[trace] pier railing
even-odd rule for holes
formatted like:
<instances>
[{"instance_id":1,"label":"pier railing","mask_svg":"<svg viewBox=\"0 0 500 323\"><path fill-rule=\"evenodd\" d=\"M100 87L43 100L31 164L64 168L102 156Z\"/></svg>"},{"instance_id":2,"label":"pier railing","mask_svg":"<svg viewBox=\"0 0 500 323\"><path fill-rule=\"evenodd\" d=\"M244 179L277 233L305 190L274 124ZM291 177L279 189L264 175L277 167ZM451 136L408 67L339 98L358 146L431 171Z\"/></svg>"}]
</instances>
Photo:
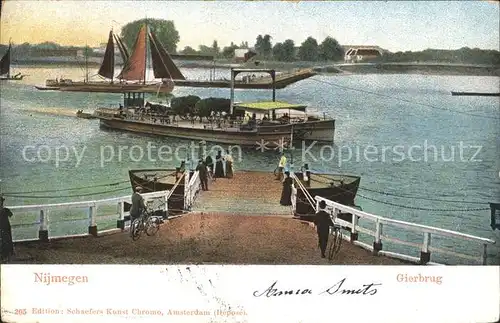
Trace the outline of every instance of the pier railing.
<instances>
[{"instance_id":1,"label":"pier railing","mask_svg":"<svg viewBox=\"0 0 500 323\"><path fill-rule=\"evenodd\" d=\"M189 175L189 171L185 176L186 180L185 189L185 198L184 209L187 210L191 210L191 208L201 187L201 182L198 171L195 171L191 177L190 179Z\"/></svg>"},{"instance_id":2,"label":"pier railing","mask_svg":"<svg viewBox=\"0 0 500 323\"><path fill-rule=\"evenodd\" d=\"M38 227L38 238L24 239L15 239L15 241L25 241L36 240L47 241L54 238L91 235L96 236L101 232L125 228L125 222L129 216L129 212L125 210L125 203L131 204L131 196L123 196L112 198L88 201L61 203L34 205L12 206L5 206L11 210L14 215L16 222L23 218L32 221L27 223L12 223L12 228L27 228L31 231L34 227ZM156 211L168 212L168 199L169 191L154 192L141 194L143 196L146 206ZM54 235L51 226L59 225L68 226L64 224L70 222L69 231L74 231L75 227L74 222L86 221L88 224L88 232L84 233L71 233L63 235ZM98 227L100 222L105 227L101 220L105 219L109 220L110 217L116 219L116 228L107 229L99 231ZM84 213L84 217L74 218L80 213Z\"/></svg>"},{"instance_id":3,"label":"pier railing","mask_svg":"<svg viewBox=\"0 0 500 323\"><path fill-rule=\"evenodd\" d=\"M397 220L391 219L361 211L352 207L346 206L318 196L315 197L317 209L319 206L319 202L324 200L332 216L334 222L350 230L350 242L371 251L375 254L383 255L408 261L423 264L437 264L431 261L431 252L446 254L459 258L471 260L483 265L487 265L487 248L489 244L495 244L494 240L489 239L444 229ZM482 247L479 255L473 255L462 253L448 249L433 247L431 243L432 237L442 237L465 241L474 242ZM421 242L417 243L409 241L405 241L395 237L384 235L384 227L400 228L421 235ZM388 242L406 246L416 248L420 251L420 257L411 256L400 253L382 250L383 242ZM358 240L358 233L366 234L373 237L373 244L371 245ZM336 216L340 213L347 213L352 214L352 223L341 219ZM373 224L372 229L368 229L359 225L359 219L367 220Z\"/></svg>"}]
</instances>

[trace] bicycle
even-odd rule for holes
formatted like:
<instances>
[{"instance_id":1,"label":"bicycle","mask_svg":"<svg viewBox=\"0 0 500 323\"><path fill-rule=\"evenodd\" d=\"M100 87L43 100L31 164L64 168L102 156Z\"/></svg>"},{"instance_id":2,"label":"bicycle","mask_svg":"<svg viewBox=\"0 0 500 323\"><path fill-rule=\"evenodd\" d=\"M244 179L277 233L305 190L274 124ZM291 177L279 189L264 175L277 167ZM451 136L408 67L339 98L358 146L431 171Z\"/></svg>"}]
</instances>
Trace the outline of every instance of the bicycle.
<instances>
[{"instance_id":1,"label":"bicycle","mask_svg":"<svg viewBox=\"0 0 500 323\"><path fill-rule=\"evenodd\" d=\"M133 240L135 241L139 239L143 231L149 236L155 235L159 230L160 225L161 221L154 216L152 211L146 210L140 217L133 220L131 224L131 235Z\"/></svg>"},{"instance_id":2,"label":"bicycle","mask_svg":"<svg viewBox=\"0 0 500 323\"><path fill-rule=\"evenodd\" d=\"M337 255L340 250L342 244L343 236L341 229L339 225L334 225L332 230L330 230L330 236L329 243L330 245L328 251L329 249L328 259L331 260Z\"/></svg>"},{"instance_id":3,"label":"bicycle","mask_svg":"<svg viewBox=\"0 0 500 323\"><path fill-rule=\"evenodd\" d=\"M213 167L214 166L207 166L208 181L209 180L211 180L211 182L215 182L216 181L216 177L214 176Z\"/></svg>"}]
</instances>

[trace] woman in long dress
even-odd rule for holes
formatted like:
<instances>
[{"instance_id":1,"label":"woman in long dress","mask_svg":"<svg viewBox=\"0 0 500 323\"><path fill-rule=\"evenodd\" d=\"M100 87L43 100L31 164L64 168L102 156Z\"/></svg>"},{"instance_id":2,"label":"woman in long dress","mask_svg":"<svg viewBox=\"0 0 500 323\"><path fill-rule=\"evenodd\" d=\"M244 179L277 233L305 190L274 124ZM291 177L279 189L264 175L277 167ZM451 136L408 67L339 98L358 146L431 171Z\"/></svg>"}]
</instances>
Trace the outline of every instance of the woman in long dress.
<instances>
[{"instance_id":1,"label":"woman in long dress","mask_svg":"<svg viewBox=\"0 0 500 323\"><path fill-rule=\"evenodd\" d=\"M3 208L4 198L0 196L1 201L0 212L0 236L1 242L0 246L1 250L1 257L2 263L9 260L14 254L12 234L10 222L10 217L12 217L12 212L7 208Z\"/></svg>"},{"instance_id":2,"label":"woman in long dress","mask_svg":"<svg viewBox=\"0 0 500 323\"><path fill-rule=\"evenodd\" d=\"M221 151L219 150L216 157L215 172L215 178L221 178L225 177L224 173L223 164L224 159L221 154Z\"/></svg>"},{"instance_id":3,"label":"woman in long dress","mask_svg":"<svg viewBox=\"0 0 500 323\"><path fill-rule=\"evenodd\" d=\"M283 181L283 186L282 193L280 201L280 204L286 206L292 205L291 201L292 181L292 177L291 179L290 174L287 170L287 172L285 172L285 177Z\"/></svg>"},{"instance_id":4,"label":"woman in long dress","mask_svg":"<svg viewBox=\"0 0 500 323\"><path fill-rule=\"evenodd\" d=\"M226 177L229 178L233 178L233 160L232 156L228 153L225 157L226 163Z\"/></svg>"},{"instance_id":5,"label":"woman in long dress","mask_svg":"<svg viewBox=\"0 0 500 323\"><path fill-rule=\"evenodd\" d=\"M205 164L207 167L208 171L210 175L209 177L213 177L214 171L213 164L213 160L211 156L209 155L208 155L205 160Z\"/></svg>"}]
</instances>

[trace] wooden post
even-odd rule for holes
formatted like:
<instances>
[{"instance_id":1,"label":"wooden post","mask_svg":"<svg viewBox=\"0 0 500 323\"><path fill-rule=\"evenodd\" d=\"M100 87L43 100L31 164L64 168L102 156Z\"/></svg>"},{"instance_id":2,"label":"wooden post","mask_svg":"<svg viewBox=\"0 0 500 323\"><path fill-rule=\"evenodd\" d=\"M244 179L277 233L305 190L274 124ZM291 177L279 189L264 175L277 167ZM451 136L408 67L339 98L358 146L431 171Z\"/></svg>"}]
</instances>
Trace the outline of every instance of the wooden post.
<instances>
[{"instance_id":1,"label":"wooden post","mask_svg":"<svg viewBox=\"0 0 500 323\"><path fill-rule=\"evenodd\" d=\"M353 242L358 240L358 233L356 227L358 224L358 217L355 215L357 214L352 214L352 226L350 234L350 242L353 243Z\"/></svg>"},{"instance_id":2,"label":"wooden post","mask_svg":"<svg viewBox=\"0 0 500 323\"><path fill-rule=\"evenodd\" d=\"M382 224L381 224L379 219L377 218L375 225L376 224L375 240L373 244L373 254L376 255L377 255L380 250L382 250L381 234L382 234Z\"/></svg>"},{"instance_id":3,"label":"wooden post","mask_svg":"<svg viewBox=\"0 0 500 323\"><path fill-rule=\"evenodd\" d=\"M161 216L165 219L169 218L168 217L168 196L170 191L166 191L168 192L163 196L163 216Z\"/></svg>"},{"instance_id":4,"label":"wooden post","mask_svg":"<svg viewBox=\"0 0 500 323\"><path fill-rule=\"evenodd\" d=\"M276 74L274 70L273 70L269 73L271 74L272 82L272 101L275 102L276 100Z\"/></svg>"},{"instance_id":5,"label":"wooden post","mask_svg":"<svg viewBox=\"0 0 500 323\"><path fill-rule=\"evenodd\" d=\"M487 243L483 244L483 250L481 259L482 261L482 265L487 265L487 244L485 244Z\"/></svg>"},{"instance_id":6,"label":"wooden post","mask_svg":"<svg viewBox=\"0 0 500 323\"><path fill-rule=\"evenodd\" d=\"M48 215L47 210L41 209L40 212L39 218L40 222L39 233L39 240L45 242L49 241L48 227L49 219Z\"/></svg>"},{"instance_id":7,"label":"wooden post","mask_svg":"<svg viewBox=\"0 0 500 323\"><path fill-rule=\"evenodd\" d=\"M185 180L184 187L184 210L188 210L189 206L189 171L186 171L184 177L185 175L184 182Z\"/></svg>"},{"instance_id":8,"label":"wooden post","mask_svg":"<svg viewBox=\"0 0 500 323\"><path fill-rule=\"evenodd\" d=\"M122 231L125 229L124 210L124 203L125 202L122 201L118 202L118 217L119 215L117 222L117 228L121 229Z\"/></svg>"},{"instance_id":9,"label":"wooden post","mask_svg":"<svg viewBox=\"0 0 500 323\"><path fill-rule=\"evenodd\" d=\"M423 265L427 264L430 260L430 252L429 248L431 241L431 234L427 232L424 232L424 239L422 249L420 253L420 264Z\"/></svg>"},{"instance_id":10,"label":"wooden post","mask_svg":"<svg viewBox=\"0 0 500 323\"><path fill-rule=\"evenodd\" d=\"M233 115L234 103L234 97L235 75L233 68L231 68L231 79L230 88L231 86L230 93L230 115Z\"/></svg>"},{"instance_id":11,"label":"wooden post","mask_svg":"<svg viewBox=\"0 0 500 323\"><path fill-rule=\"evenodd\" d=\"M96 206L94 205L89 207L89 222L88 233L96 237L97 235L97 231L96 218Z\"/></svg>"}]
</instances>

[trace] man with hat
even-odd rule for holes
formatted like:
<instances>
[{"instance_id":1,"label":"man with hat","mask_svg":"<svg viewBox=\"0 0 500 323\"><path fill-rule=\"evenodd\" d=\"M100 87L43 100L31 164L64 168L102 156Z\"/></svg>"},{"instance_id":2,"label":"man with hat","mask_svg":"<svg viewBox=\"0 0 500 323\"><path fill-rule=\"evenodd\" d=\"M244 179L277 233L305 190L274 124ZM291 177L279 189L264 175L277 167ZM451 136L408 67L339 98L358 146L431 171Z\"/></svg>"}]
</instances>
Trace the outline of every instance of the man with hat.
<instances>
[{"instance_id":1,"label":"man with hat","mask_svg":"<svg viewBox=\"0 0 500 323\"><path fill-rule=\"evenodd\" d=\"M7 261L13 256L14 252L13 245L12 232L9 218L13 215L11 211L7 208L4 208L4 203L5 199L0 195L0 234L1 244L0 242L1 250L1 258L2 262Z\"/></svg>"},{"instance_id":2,"label":"man with hat","mask_svg":"<svg viewBox=\"0 0 500 323\"><path fill-rule=\"evenodd\" d=\"M319 244L321 251L321 257L324 258L326 257L325 254L328 241L328 237L330 232L330 226L334 225L331 219L330 214L325 211L326 203L323 199L319 204L319 209L315 216L314 223L316 225L318 237Z\"/></svg>"},{"instance_id":3,"label":"man with hat","mask_svg":"<svg viewBox=\"0 0 500 323\"><path fill-rule=\"evenodd\" d=\"M132 226L133 221L141 216L145 210L146 209L144 199L140 194L143 190L144 189L140 186L136 186L131 198L132 205L130 210L130 214L131 224ZM132 230L131 233L132 235Z\"/></svg>"},{"instance_id":4,"label":"man with hat","mask_svg":"<svg viewBox=\"0 0 500 323\"><path fill-rule=\"evenodd\" d=\"M203 159L200 159L198 165L196 169L199 173L199 177L201 182L202 190L207 191L208 189L208 174L207 167L204 162Z\"/></svg>"}]
</instances>

